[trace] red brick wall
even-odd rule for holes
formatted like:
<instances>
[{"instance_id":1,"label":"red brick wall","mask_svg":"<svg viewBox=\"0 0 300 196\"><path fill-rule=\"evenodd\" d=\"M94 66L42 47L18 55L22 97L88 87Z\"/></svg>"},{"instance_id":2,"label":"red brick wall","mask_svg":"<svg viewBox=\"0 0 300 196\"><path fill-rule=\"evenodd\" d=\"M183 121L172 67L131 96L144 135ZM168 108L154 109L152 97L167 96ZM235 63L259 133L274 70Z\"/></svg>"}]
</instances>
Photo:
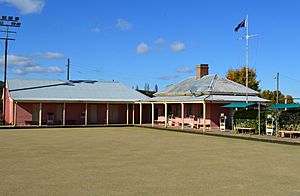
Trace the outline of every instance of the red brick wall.
<instances>
[{"instance_id":1,"label":"red brick wall","mask_svg":"<svg viewBox=\"0 0 300 196\"><path fill-rule=\"evenodd\" d=\"M150 104L143 104L142 113L142 123L151 123L152 107L152 105Z\"/></svg>"},{"instance_id":2,"label":"red brick wall","mask_svg":"<svg viewBox=\"0 0 300 196\"><path fill-rule=\"evenodd\" d=\"M121 104L117 105L119 106L119 118L120 122L118 123L122 124L126 124L126 109L127 111L126 107L127 108L126 104Z\"/></svg>"},{"instance_id":3,"label":"red brick wall","mask_svg":"<svg viewBox=\"0 0 300 196\"><path fill-rule=\"evenodd\" d=\"M107 104L97 104L98 108L97 107L98 112L97 110L98 114L98 122L101 124L106 124L106 118Z\"/></svg>"},{"instance_id":4,"label":"red brick wall","mask_svg":"<svg viewBox=\"0 0 300 196\"><path fill-rule=\"evenodd\" d=\"M134 120L135 118L135 124L139 124L140 122L139 118L140 120L140 105L138 104L134 104L135 116Z\"/></svg>"},{"instance_id":5,"label":"red brick wall","mask_svg":"<svg viewBox=\"0 0 300 196\"><path fill-rule=\"evenodd\" d=\"M61 114L57 114L57 106L60 105L61 105L62 109L63 108L63 104L61 103L43 103L42 106L42 124L47 124L48 117L48 113L53 113L53 117L52 115L54 122L54 124L58 124L62 125L62 120L61 122L57 122L56 119L57 119L57 115L61 115L62 117L62 112L61 110Z\"/></svg>"},{"instance_id":6,"label":"red brick wall","mask_svg":"<svg viewBox=\"0 0 300 196\"><path fill-rule=\"evenodd\" d=\"M66 119L66 125L74 124L77 125L84 125L85 121L85 115L81 115L82 112L85 112L85 103L66 103L65 107Z\"/></svg>"}]
</instances>

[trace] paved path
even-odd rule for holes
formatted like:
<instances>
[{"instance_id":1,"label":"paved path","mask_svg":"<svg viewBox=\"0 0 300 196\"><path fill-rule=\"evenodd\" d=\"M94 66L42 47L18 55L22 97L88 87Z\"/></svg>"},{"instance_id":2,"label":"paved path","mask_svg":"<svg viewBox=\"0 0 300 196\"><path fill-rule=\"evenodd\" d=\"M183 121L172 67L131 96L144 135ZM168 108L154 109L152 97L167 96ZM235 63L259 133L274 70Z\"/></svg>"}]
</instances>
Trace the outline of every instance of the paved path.
<instances>
[{"instance_id":1,"label":"paved path","mask_svg":"<svg viewBox=\"0 0 300 196\"><path fill-rule=\"evenodd\" d=\"M221 131L218 129L211 129L204 132L203 133L203 129L197 129L185 127L182 131L181 127L176 127L174 126L165 128L164 126L156 125L156 126L152 128L156 128L173 131L185 132L197 134L201 134L208 135L226 137L242 139L250 140L254 140L268 142L272 143L291 144L300 145L300 138L290 138L286 137L284 138L273 136L262 135L244 134L238 134L231 130ZM151 127L151 125L143 125L143 127Z\"/></svg>"}]
</instances>

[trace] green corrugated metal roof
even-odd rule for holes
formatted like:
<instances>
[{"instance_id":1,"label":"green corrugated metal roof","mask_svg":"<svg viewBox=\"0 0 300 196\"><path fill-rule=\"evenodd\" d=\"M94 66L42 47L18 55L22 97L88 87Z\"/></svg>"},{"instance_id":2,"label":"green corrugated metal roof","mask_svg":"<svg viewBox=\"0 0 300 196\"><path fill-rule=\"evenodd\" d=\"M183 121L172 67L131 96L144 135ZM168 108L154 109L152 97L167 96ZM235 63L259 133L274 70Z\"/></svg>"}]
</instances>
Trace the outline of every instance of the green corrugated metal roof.
<instances>
[{"instance_id":1,"label":"green corrugated metal roof","mask_svg":"<svg viewBox=\"0 0 300 196\"><path fill-rule=\"evenodd\" d=\"M273 105L266 108L266 109L270 110L275 109L279 109L292 108L296 108L300 107L300 104L275 104Z\"/></svg>"},{"instance_id":2,"label":"green corrugated metal roof","mask_svg":"<svg viewBox=\"0 0 300 196\"><path fill-rule=\"evenodd\" d=\"M237 102L235 103L231 103L224 106L222 107L229 108L245 108L253 105L256 104L252 102L248 103L241 102Z\"/></svg>"}]
</instances>

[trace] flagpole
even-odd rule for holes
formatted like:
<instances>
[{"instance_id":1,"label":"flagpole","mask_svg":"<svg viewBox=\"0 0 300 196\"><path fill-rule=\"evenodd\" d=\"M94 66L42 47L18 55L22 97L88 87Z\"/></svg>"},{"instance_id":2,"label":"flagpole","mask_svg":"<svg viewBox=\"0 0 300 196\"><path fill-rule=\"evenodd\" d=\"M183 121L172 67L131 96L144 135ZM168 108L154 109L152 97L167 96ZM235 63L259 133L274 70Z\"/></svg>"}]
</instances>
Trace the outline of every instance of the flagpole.
<instances>
[{"instance_id":1,"label":"flagpole","mask_svg":"<svg viewBox=\"0 0 300 196\"><path fill-rule=\"evenodd\" d=\"M249 38L248 25L248 14L246 17L246 34L245 38L246 42L246 103L248 103L248 69L249 53L249 40L248 42Z\"/></svg>"}]
</instances>

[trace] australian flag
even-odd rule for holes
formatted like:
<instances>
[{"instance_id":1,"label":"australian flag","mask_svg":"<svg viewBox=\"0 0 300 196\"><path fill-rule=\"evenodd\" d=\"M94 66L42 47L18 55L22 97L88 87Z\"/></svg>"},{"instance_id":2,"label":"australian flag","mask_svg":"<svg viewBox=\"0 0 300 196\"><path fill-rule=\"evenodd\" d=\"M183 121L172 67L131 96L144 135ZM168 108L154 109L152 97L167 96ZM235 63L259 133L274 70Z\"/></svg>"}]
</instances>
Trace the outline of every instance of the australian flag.
<instances>
[{"instance_id":1,"label":"australian flag","mask_svg":"<svg viewBox=\"0 0 300 196\"><path fill-rule=\"evenodd\" d=\"M243 20L239 23L235 29L236 33L240 28L245 27L246 21L245 19Z\"/></svg>"}]
</instances>

